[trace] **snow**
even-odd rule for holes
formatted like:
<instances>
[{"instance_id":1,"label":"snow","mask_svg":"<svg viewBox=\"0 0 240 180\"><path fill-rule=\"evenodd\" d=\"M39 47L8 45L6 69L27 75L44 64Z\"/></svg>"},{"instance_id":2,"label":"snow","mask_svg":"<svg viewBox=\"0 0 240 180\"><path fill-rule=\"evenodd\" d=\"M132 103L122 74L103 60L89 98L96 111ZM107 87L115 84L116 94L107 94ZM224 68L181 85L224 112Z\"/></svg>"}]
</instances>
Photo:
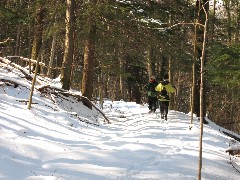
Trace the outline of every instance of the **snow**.
<instances>
[{"instance_id":1,"label":"snow","mask_svg":"<svg viewBox=\"0 0 240 180\"><path fill-rule=\"evenodd\" d=\"M134 102L116 101L105 100L103 111L112 124L104 123L104 117L94 109L89 109L81 103L69 97L62 98L55 95L42 95L38 90L34 91L32 108L28 109L27 103L20 101L29 99L31 82L25 79L22 73L8 65L0 63L0 175L0 179L15 180L109 180L175 180L192 180L197 179L198 175L199 144L200 128L198 118L194 118L191 130L189 130L190 115L170 110L168 122L159 118L159 110L154 114L148 114L147 104L139 105ZM240 143L220 132L224 129L208 120L210 124L204 125L203 142L203 156L202 179L233 180L239 179L239 173L235 168L240 169L239 159L230 155L224 151L230 148L238 149ZM19 86L15 88L2 82L3 79L18 82ZM52 81L45 80L43 85ZM56 87L56 79L52 85Z\"/></svg>"}]
</instances>

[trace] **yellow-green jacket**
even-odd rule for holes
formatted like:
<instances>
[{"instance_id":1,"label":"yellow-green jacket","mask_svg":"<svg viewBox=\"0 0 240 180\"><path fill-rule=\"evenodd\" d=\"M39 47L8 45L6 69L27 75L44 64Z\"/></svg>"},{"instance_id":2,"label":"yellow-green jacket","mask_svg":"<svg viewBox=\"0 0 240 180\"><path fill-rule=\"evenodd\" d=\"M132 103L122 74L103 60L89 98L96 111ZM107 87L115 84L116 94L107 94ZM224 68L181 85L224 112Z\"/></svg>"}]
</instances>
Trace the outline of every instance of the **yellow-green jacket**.
<instances>
[{"instance_id":1,"label":"yellow-green jacket","mask_svg":"<svg viewBox=\"0 0 240 180\"><path fill-rule=\"evenodd\" d=\"M159 92L158 100L159 99L161 101L170 101L169 95L170 93L174 93L176 90L171 84L169 81L164 80L164 81L159 83L156 87L155 90ZM166 93L163 92L164 90L165 87Z\"/></svg>"}]
</instances>

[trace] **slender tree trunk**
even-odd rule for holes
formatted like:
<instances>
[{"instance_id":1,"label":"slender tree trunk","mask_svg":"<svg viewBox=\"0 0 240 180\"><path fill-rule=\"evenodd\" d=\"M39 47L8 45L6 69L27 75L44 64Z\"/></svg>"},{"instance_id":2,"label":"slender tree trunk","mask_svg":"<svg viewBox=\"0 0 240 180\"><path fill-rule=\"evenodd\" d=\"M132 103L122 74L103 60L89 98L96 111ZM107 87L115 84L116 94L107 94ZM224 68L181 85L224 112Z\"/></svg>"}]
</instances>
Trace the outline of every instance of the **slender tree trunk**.
<instances>
[{"instance_id":1,"label":"slender tree trunk","mask_svg":"<svg viewBox=\"0 0 240 180\"><path fill-rule=\"evenodd\" d=\"M239 35L240 36L239 30L240 32L240 2L238 2L237 5L237 15L236 22L236 26L235 39L234 37L235 42L239 42L239 37L240 39Z\"/></svg>"},{"instance_id":2,"label":"slender tree trunk","mask_svg":"<svg viewBox=\"0 0 240 180\"><path fill-rule=\"evenodd\" d=\"M225 2L225 6L227 17L227 21L228 29L227 27L228 37L228 44L231 44L232 38L232 33L231 20L232 22L231 17L231 7L230 9L231 0L224 0Z\"/></svg>"},{"instance_id":3,"label":"slender tree trunk","mask_svg":"<svg viewBox=\"0 0 240 180\"><path fill-rule=\"evenodd\" d=\"M124 80L123 75L124 71L123 66L123 62L120 51L121 45L120 41L118 40L116 40L115 54L115 58L117 61L119 65L120 74L119 72L118 77L119 81L117 80L119 82L118 86L119 86L117 98L120 99L124 99Z\"/></svg>"},{"instance_id":4,"label":"slender tree trunk","mask_svg":"<svg viewBox=\"0 0 240 180\"><path fill-rule=\"evenodd\" d=\"M30 1L32 0L28 0L28 18L29 22L28 29L28 58L31 59L31 23L30 18L31 20L30 15L30 11L29 13L30 5ZM29 74L31 74L31 63L29 63Z\"/></svg>"},{"instance_id":5,"label":"slender tree trunk","mask_svg":"<svg viewBox=\"0 0 240 180\"><path fill-rule=\"evenodd\" d=\"M130 83L128 83L127 86L128 100L130 102L134 101L133 100L132 95L132 87Z\"/></svg>"},{"instance_id":6,"label":"slender tree trunk","mask_svg":"<svg viewBox=\"0 0 240 180\"><path fill-rule=\"evenodd\" d=\"M98 77L98 83L99 81L98 85L99 84L98 88L99 92L98 95L99 93L99 100L100 108L103 109L103 102L104 104L103 97L103 73L101 68L100 66L100 71L101 71Z\"/></svg>"},{"instance_id":7,"label":"slender tree trunk","mask_svg":"<svg viewBox=\"0 0 240 180\"><path fill-rule=\"evenodd\" d=\"M202 162L202 147L203 129L203 124L205 115L204 110L204 99L205 101L204 94L204 85L205 87L204 78L204 70L206 47L207 36L208 20L208 13L205 8L204 10L206 17L204 27L204 34L203 45L201 61L201 73L200 71L201 76L200 93L200 132L200 137L199 154L199 167L198 176L198 180L201 180L201 176Z\"/></svg>"},{"instance_id":8,"label":"slender tree trunk","mask_svg":"<svg viewBox=\"0 0 240 180\"><path fill-rule=\"evenodd\" d=\"M47 75L50 79L52 76L52 71L53 63L55 54L56 42L57 36L55 33L52 38L51 54L50 57L48 70Z\"/></svg>"},{"instance_id":9,"label":"slender tree trunk","mask_svg":"<svg viewBox=\"0 0 240 180\"><path fill-rule=\"evenodd\" d=\"M75 0L67 0L66 19L66 30L65 39L64 56L62 65L61 80L62 84L62 88L66 90L69 90L71 85L71 75L73 58L74 50L74 27L75 24L74 19L75 21L74 14Z\"/></svg>"},{"instance_id":10,"label":"slender tree trunk","mask_svg":"<svg viewBox=\"0 0 240 180\"><path fill-rule=\"evenodd\" d=\"M169 58L169 64L168 68L169 80L172 84L173 83L172 80L173 79L172 76L172 59L170 55ZM168 96L170 96L170 100L169 107L170 109L174 108L174 100L176 100L172 97L175 97L171 94Z\"/></svg>"},{"instance_id":11,"label":"slender tree trunk","mask_svg":"<svg viewBox=\"0 0 240 180\"><path fill-rule=\"evenodd\" d=\"M177 110L178 110L178 106L180 101L181 87L181 72L179 69L178 73L178 77L176 91L176 96L174 109Z\"/></svg>"},{"instance_id":12,"label":"slender tree trunk","mask_svg":"<svg viewBox=\"0 0 240 180\"><path fill-rule=\"evenodd\" d=\"M17 56L19 55L20 48L20 44L21 38L20 40L21 36L21 25L18 25L17 29L16 44L14 55Z\"/></svg>"},{"instance_id":13,"label":"slender tree trunk","mask_svg":"<svg viewBox=\"0 0 240 180\"><path fill-rule=\"evenodd\" d=\"M200 44L198 45L196 45L197 49L196 48L197 56L197 60L195 64L196 72L196 78L195 89L194 94L195 92L194 106L194 113L198 116L196 117L200 117L200 85L201 81L199 72L201 71L200 69L201 64L202 52L202 45L200 46L203 42L204 40L204 29L203 27L205 23L205 18L206 18L204 10L208 12L209 8L209 1L207 0L197 0L196 3L196 12L199 12L196 14L198 14L196 18L198 18L198 23L202 24L200 25L198 25L197 28L196 36L197 38L197 44ZM204 112L206 112L206 102L204 102Z\"/></svg>"},{"instance_id":14,"label":"slender tree trunk","mask_svg":"<svg viewBox=\"0 0 240 180\"><path fill-rule=\"evenodd\" d=\"M119 58L120 64L120 73L121 71L120 76L119 84L120 88L120 95L121 99L125 99L124 94L124 84L123 69L123 61L121 57Z\"/></svg>"},{"instance_id":15,"label":"slender tree trunk","mask_svg":"<svg viewBox=\"0 0 240 180\"><path fill-rule=\"evenodd\" d=\"M35 70L34 76L32 82L32 84L30 92L29 101L28 105L28 109L31 109L32 101L32 99L34 91L36 80L38 72L36 71ZM37 64L36 62L35 68L38 69L39 67L40 58L40 54L43 48L42 47L41 45L37 59Z\"/></svg>"},{"instance_id":16,"label":"slender tree trunk","mask_svg":"<svg viewBox=\"0 0 240 180\"><path fill-rule=\"evenodd\" d=\"M31 109L32 99L32 97L34 92L35 84L38 72L36 71L35 70L34 76L32 82L32 84L30 92L28 107L28 109ZM39 52L37 58L36 68L37 70L39 66L40 58L42 56L40 56L43 49L43 44L46 42L43 42L40 47ZM48 35L51 28L53 22L50 22L50 23L46 32L46 34L45 38L42 38L46 41L47 38L46 38ZM57 7L56 5L55 7L54 16L57 10L56 6ZM55 2L56 4L56 1Z\"/></svg>"},{"instance_id":17,"label":"slender tree trunk","mask_svg":"<svg viewBox=\"0 0 240 180\"><path fill-rule=\"evenodd\" d=\"M214 41L215 27L215 23L216 19L215 21L216 17L215 18L216 14L216 0L214 0L213 3L213 10L212 25L211 36L211 40L212 44Z\"/></svg>"},{"instance_id":18,"label":"slender tree trunk","mask_svg":"<svg viewBox=\"0 0 240 180\"><path fill-rule=\"evenodd\" d=\"M147 64L148 74L149 80L153 74L154 76L155 74L154 69L155 71L154 67L153 56L153 49L151 44L147 51Z\"/></svg>"},{"instance_id":19,"label":"slender tree trunk","mask_svg":"<svg viewBox=\"0 0 240 180\"><path fill-rule=\"evenodd\" d=\"M95 0L91 0L90 2L92 7L92 11L90 12L88 21L89 29L88 35L87 39L85 43L84 56L84 66L83 70L82 89L82 95L85 96L91 100L92 98L93 91L94 67L94 63L95 45L96 28L95 19L95 10L97 1Z\"/></svg>"},{"instance_id":20,"label":"slender tree trunk","mask_svg":"<svg viewBox=\"0 0 240 180\"><path fill-rule=\"evenodd\" d=\"M195 26L197 26L195 23L194 28L194 52L192 69L192 82L191 97L190 105L191 111L190 127L191 129L191 125L193 121L194 103L195 101L195 94L196 78L196 70L197 54L197 48L196 44L197 40L197 27Z\"/></svg>"},{"instance_id":21,"label":"slender tree trunk","mask_svg":"<svg viewBox=\"0 0 240 180\"><path fill-rule=\"evenodd\" d=\"M40 2L39 1L36 7L36 15L35 19L34 32L33 43L32 48L31 59L37 60L38 56L42 43L43 26L44 22L43 20L44 18L44 11L43 4ZM34 65L35 67L33 67L35 70L39 72L39 69L36 69L36 65L35 63Z\"/></svg>"}]
</instances>

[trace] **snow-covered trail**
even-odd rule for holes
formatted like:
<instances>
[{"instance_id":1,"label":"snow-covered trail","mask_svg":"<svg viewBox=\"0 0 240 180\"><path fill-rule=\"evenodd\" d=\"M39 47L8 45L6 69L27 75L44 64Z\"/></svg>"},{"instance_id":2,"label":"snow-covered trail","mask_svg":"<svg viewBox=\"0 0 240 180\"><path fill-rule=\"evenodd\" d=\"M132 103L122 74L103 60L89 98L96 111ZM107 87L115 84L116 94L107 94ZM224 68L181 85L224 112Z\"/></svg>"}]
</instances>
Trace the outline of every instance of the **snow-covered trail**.
<instances>
[{"instance_id":1,"label":"snow-covered trail","mask_svg":"<svg viewBox=\"0 0 240 180\"><path fill-rule=\"evenodd\" d=\"M143 113L137 114L130 116L125 119L123 118L119 120L126 121L123 123L117 123L112 126L116 126L121 129L118 131L119 137L115 139L116 143L114 146L118 145L117 146L133 152L134 156L138 157L136 161L136 165L130 165L124 178L128 177L130 179L140 179L141 177L144 179L176 179L187 178L193 179L197 176L194 172L183 175L182 176L182 172L178 172L179 167L177 161L182 161L186 156L181 155L181 151L186 147L189 147L190 140L185 142L181 136L188 136L192 133L196 133L193 129L190 133L188 130L188 126L185 121L188 121L187 117L183 114L172 111L169 112L169 121L161 120L158 115L154 114ZM168 169L170 166L165 164L170 162L172 170ZM164 173L169 170L172 172L168 174ZM137 164L145 164L141 167ZM196 162L192 161L193 165ZM191 171L186 170L186 172L191 172ZM158 172L155 175L154 171ZM196 154L198 149L196 147ZM143 153L145 156L141 157ZM124 160L127 162L130 160ZM186 117L185 119L182 117ZM197 168L195 164L196 170Z\"/></svg>"},{"instance_id":2,"label":"snow-covered trail","mask_svg":"<svg viewBox=\"0 0 240 180\"><path fill-rule=\"evenodd\" d=\"M187 179L191 180L195 180L197 176L198 165L199 137L199 121L195 117L193 127L189 131L189 125L190 117L186 114L174 111L169 111L168 121L160 120L159 110L154 114L149 114L147 105L140 105L133 102L126 102L120 101L116 102L106 101L104 104L104 112L111 122L111 124L102 123L104 119L99 118L100 123L99 126L82 122L68 110L72 109L80 115L87 117L85 107L79 104L74 109L70 103L59 106L51 101L41 98L39 94L35 94L34 99L36 103L31 110L27 110L27 105L16 100L28 97L27 89L19 90L20 94L10 87L5 87L5 92L1 91L0 108L0 153L0 179L15 180L21 179L34 180L47 180L51 179L62 180L113 180L147 180L152 179L157 180L161 179L166 180L172 179L183 180ZM237 179L238 175L229 164L229 157L225 152L229 139L216 130L209 126L204 126L204 134L203 169L202 179Z\"/></svg>"},{"instance_id":3,"label":"snow-covered trail","mask_svg":"<svg viewBox=\"0 0 240 180\"><path fill-rule=\"evenodd\" d=\"M129 166L126 175L123 177L128 177L130 179L149 179L196 179L197 175L199 150L199 138L200 134L198 118L195 118L191 130L189 128L190 116L183 113L169 110L168 121L160 119L159 110L154 114L148 114L146 106L144 107L140 107L133 112L129 112L125 107L122 109L116 109L115 114L111 112L108 116L114 120L110 126L117 135L117 137L111 140L111 144L134 152L134 156L141 156L141 154L145 154L145 155L141 162L136 164L144 164L144 167L134 166ZM228 145L229 139L220 133L212 132L211 127L205 126L204 128L207 133L209 132L211 137L216 144L214 145L222 144L221 141L226 142L225 146L217 147L217 153L209 149L214 148L208 138L203 139L204 150L203 151L203 164L206 158L211 159L208 163L203 165L203 178L209 179L209 174L215 174L216 179L224 179L225 174L230 172L224 171L219 171L218 167L222 165L228 165L228 156L225 152L225 150ZM187 161L186 167L182 167L182 161ZM216 162L215 159L219 159L219 155L222 160L221 162ZM153 169L157 172L156 174L152 173ZM151 154L150 158L146 154ZM215 169L210 171L208 170L213 168ZM179 171L179 169L184 169L183 171ZM149 176L145 177L147 173ZM167 170L170 173L166 173ZM212 166L212 168L207 167Z\"/></svg>"},{"instance_id":4,"label":"snow-covered trail","mask_svg":"<svg viewBox=\"0 0 240 180\"><path fill-rule=\"evenodd\" d=\"M16 87L0 81L0 179L7 180L176 180L197 180L199 141L199 121L195 117L191 130L189 130L190 117L186 114L174 111L169 112L168 121L161 120L159 114L148 114L147 105L140 105L133 102L115 101L105 100L103 111L112 123L106 125L103 118L95 111L88 108L81 102L65 97L64 100L57 95L50 98L41 95L38 91L34 91L33 101L35 103L29 111L26 104L19 100L28 100L31 84L20 71L4 63L0 63L0 78L20 84ZM218 126L211 123L204 126L203 143L203 158L202 179L235 180L239 178L239 174L229 163L229 156L225 151L229 144L230 138L220 132ZM58 81L47 79L47 83L53 86L60 85ZM45 80L39 77L39 81Z\"/></svg>"}]
</instances>

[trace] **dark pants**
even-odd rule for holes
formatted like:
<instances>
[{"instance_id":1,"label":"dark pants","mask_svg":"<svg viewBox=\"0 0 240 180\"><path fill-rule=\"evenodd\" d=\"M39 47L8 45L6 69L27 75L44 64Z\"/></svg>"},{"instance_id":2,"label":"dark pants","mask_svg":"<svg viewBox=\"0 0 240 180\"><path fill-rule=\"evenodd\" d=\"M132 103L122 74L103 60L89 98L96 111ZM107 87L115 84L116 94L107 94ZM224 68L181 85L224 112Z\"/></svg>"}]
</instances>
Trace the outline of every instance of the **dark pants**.
<instances>
[{"instance_id":1,"label":"dark pants","mask_svg":"<svg viewBox=\"0 0 240 180\"><path fill-rule=\"evenodd\" d=\"M151 110L156 111L157 101L157 97L154 97L148 96L148 104L149 106L148 107L150 111L153 111Z\"/></svg>"},{"instance_id":2,"label":"dark pants","mask_svg":"<svg viewBox=\"0 0 240 180\"><path fill-rule=\"evenodd\" d=\"M166 116L168 113L168 111L169 101L160 101L160 109L161 115L165 114Z\"/></svg>"}]
</instances>

